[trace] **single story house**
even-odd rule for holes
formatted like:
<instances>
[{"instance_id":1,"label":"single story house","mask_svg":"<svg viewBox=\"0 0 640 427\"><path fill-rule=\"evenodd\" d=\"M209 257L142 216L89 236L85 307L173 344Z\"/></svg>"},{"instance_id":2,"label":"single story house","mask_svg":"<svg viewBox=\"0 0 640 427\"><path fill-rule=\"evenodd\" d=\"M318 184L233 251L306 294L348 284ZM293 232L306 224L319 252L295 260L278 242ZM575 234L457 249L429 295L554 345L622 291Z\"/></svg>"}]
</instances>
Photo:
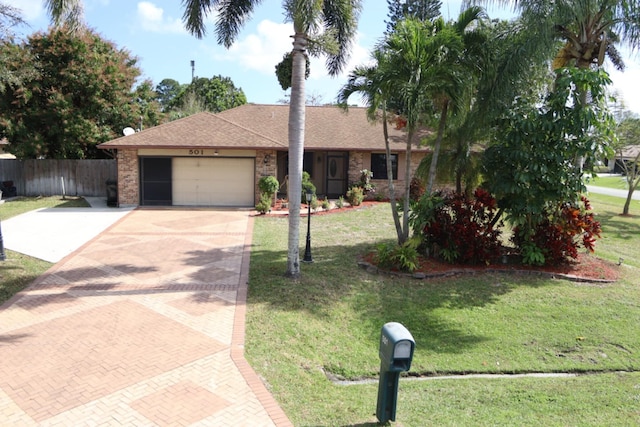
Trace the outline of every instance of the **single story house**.
<instances>
[{"instance_id":1,"label":"single story house","mask_svg":"<svg viewBox=\"0 0 640 427\"><path fill-rule=\"evenodd\" d=\"M286 194L286 180L288 165L288 105L268 105L246 104L217 114L203 112L141 131L101 144L99 148L113 151L117 160L117 197L119 206L182 206L253 207L259 200L258 181L262 176L275 175L281 185L281 193ZM373 171L373 182L384 196L387 186L385 145L382 124L368 121L365 108L351 107L347 112L335 106L308 107L306 109L304 168L310 175L320 197L337 198L347 193L349 185L360 180L360 171L364 169ZM392 153L393 173L400 188L404 185L406 130L392 124L388 127ZM416 135L411 161L412 175L428 148L417 146L421 135Z\"/></svg>"},{"instance_id":2,"label":"single story house","mask_svg":"<svg viewBox=\"0 0 640 427\"><path fill-rule=\"evenodd\" d=\"M624 164L627 163L631 164L637 161L638 157L640 154L640 145L632 145L625 147L620 151L616 151L615 156L613 160L608 160L607 164L611 173L625 173L625 169Z\"/></svg>"}]
</instances>

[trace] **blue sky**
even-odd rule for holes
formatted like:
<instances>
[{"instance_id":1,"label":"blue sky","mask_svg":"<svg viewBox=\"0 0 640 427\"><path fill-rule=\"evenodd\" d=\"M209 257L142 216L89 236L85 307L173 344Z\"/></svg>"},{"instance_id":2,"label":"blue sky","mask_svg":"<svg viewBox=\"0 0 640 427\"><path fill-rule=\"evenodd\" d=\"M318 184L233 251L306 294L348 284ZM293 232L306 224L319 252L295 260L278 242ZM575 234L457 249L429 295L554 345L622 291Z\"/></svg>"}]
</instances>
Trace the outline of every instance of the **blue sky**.
<instances>
[{"instance_id":1,"label":"blue sky","mask_svg":"<svg viewBox=\"0 0 640 427\"><path fill-rule=\"evenodd\" d=\"M182 2L178 0L85 0L85 22L104 38L127 50L139 60L138 65L142 71L142 78L150 78L155 85L165 78L171 78L183 83L190 82L192 73L190 62L195 60L195 75L202 77L223 76L230 77L236 86L242 88L249 102L271 104L285 98L275 76L274 67L291 48L292 24L283 22L282 0L263 0L254 15L241 32L235 44L228 50L216 44L213 16L208 27L208 34L200 40L188 34L182 23ZM306 86L307 93L320 98L323 103L333 102L340 87L345 83L347 73L355 66L369 61L369 53L384 31L387 12L386 0L364 0L357 39L350 61L343 75L333 78L327 75L322 59L312 59L310 76ZM622 74L609 69L616 89L628 109L640 114L640 65L637 54L626 59L627 70ZM18 34L27 35L38 30L47 30L49 20L41 0L2 0L22 10L24 18L31 27L18 29ZM457 18L461 1L443 1L441 12L447 18ZM509 17L509 11L493 7L488 12L491 17Z\"/></svg>"}]
</instances>

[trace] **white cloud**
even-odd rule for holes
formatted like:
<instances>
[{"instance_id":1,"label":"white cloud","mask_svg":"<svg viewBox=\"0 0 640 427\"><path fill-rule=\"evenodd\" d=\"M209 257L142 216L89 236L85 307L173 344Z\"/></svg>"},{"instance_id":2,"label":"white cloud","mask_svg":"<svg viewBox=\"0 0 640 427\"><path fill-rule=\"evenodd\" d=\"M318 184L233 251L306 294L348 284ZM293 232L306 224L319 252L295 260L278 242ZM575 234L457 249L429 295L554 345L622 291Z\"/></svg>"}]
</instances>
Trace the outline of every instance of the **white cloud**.
<instances>
[{"instance_id":1,"label":"white cloud","mask_svg":"<svg viewBox=\"0 0 640 427\"><path fill-rule=\"evenodd\" d=\"M258 23L255 31L237 40L231 48L227 50L207 44L203 47L215 61L228 63L273 79L276 64L280 62L284 54L292 50L292 39L293 29L290 23L276 23L267 19ZM371 46L361 45L359 36L352 47L350 58L342 73L335 77L330 77L327 71L324 57L311 58L310 75L306 85L306 92L321 97L323 102L332 102L341 86L346 82L346 76L357 66L371 62L370 53ZM263 79L256 75L255 79ZM260 91L266 92L266 88Z\"/></svg>"},{"instance_id":2,"label":"white cloud","mask_svg":"<svg viewBox=\"0 0 640 427\"><path fill-rule=\"evenodd\" d=\"M638 81L640 78L640 65L627 57L625 60L626 67L624 72L617 71L612 67L608 71L613 82L613 88L617 93L618 101L622 100L626 108L627 109L636 113L636 114L640 114L640 85L638 85Z\"/></svg>"},{"instance_id":3,"label":"white cloud","mask_svg":"<svg viewBox=\"0 0 640 427\"><path fill-rule=\"evenodd\" d=\"M215 60L229 62L234 62L238 64L243 68L255 71L264 74L273 74L275 65L281 61L284 54L292 49L292 39L289 37L293 32L291 24L278 24L268 20L263 20L258 25L256 29L256 33L250 34L234 43L229 49L221 53L219 48L215 50L213 55Z\"/></svg>"},{"instance_id":4,"label":"white cloud","mask_svg":"<svg viewBox=\"0 0 640 427\"><path fill-rule=\"evenodd\" d=\"M33 21L44 16L45 15L45 11L42 0L5 0L4 3L20 10L23 18L27 21Z\"/></svg>"},{"instance_id":5,"label":"white cloud","mask_svg":"<svg viewBox=\"0 0 640 427\"><path fill-rule=\"evenodd\" d=\"M150 32L163 33L185 33L186 31L183 24L180 19L165 16L163 9L150 2L144 1L137 4L137 18L138 24L142 29Z\"/></svg>"},{"instance_id":6,"label":"white cloud","mask_svg":"<svg viewBox=\"0 0 640 427\"><path fill-rule=\"evenodd\" d=\"M214 50L214 58L219 61L235 62L247 69L257 71L263 74L273 74L275 65L281 61L284 54L292 50L292 40L291 36L293 32L292 25L288 23L282 24L276 23L269 20L263 20L258 25L255 33L250 34L238 41L228 50L221 53L219 49ZM349 61L344 70L342 77L346 76L355 66L370 62L370 49L355 42L353 46ZM326 69L324 57L313 57L311 61L311 71L310 80L324 79L329 77Z\"/></svg>"}]
</instances>

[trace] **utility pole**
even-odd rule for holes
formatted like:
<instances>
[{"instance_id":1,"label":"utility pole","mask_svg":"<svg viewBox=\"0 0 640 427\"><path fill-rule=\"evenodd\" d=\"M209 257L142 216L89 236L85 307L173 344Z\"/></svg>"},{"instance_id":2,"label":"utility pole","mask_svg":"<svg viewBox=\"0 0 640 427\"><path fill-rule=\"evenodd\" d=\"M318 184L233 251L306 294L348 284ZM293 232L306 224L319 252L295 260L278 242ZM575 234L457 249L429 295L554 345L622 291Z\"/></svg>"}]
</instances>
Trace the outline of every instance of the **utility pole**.
<instances>
[{"instance_id":1,"label":"utility pole","mask_svg":"<svg viewBox=\"0 0 640 427\"><path fill-rule=\"evenodd\" d=\"M194 81L195 75L195 62L196 61L192 60L190 62L192 70L192 82Z\"/></svg>"}]
</instances>

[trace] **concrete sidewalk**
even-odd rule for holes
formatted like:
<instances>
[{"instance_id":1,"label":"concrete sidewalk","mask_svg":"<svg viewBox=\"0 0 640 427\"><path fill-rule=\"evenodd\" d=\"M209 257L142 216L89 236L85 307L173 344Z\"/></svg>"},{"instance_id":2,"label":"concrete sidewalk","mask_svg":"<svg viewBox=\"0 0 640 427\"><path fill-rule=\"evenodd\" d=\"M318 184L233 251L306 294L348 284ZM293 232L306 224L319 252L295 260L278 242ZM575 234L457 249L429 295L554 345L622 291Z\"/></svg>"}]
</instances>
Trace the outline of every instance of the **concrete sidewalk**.
<instances>
[{"instance_id":1,"label":"concrete sidewalk","mask_svg":"<svg viewBox=\"0 0 640 427\"><path fill-rule=\"evenodd\" d=\"M0 307L0 425L5 426L77 426L81 425L120 426L292 426L290 422L243 356L248 271L253 221L248 211L215 210L140 209L121 213L123 217L56 265Z\"/></svg>"}]
</instances>

